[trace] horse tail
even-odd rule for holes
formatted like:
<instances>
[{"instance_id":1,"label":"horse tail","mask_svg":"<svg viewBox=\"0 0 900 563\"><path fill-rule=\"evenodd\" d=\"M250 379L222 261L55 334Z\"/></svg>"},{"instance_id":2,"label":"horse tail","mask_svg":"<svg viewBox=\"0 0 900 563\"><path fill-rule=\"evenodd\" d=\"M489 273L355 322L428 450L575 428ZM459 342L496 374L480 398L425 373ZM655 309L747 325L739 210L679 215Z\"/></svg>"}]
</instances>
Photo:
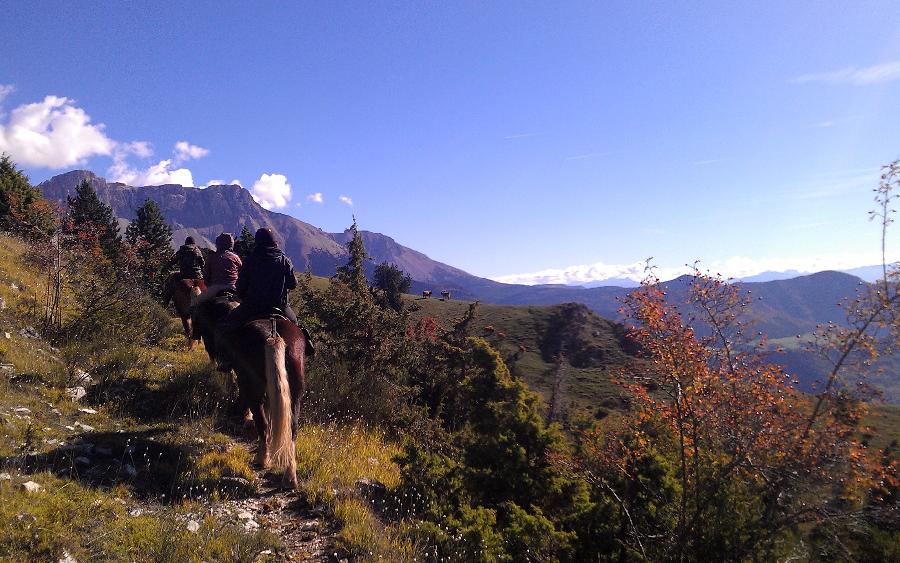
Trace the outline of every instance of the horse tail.
<instances>
[{"instance_id":1,"label":"horse tail","mask_svg":"<svg viewBox=\"0 0 900 563\"><path fill-rule=\"evenodd\" d=\"M285 361L286 351L286 343L280 336L276 335L266 340L265 349L267 393L268 399L268 412L270 421L269 444L270 459L273 468L277 471L282 471L291 478L295 477L296 469L295 446L293 441L290 391Z\"/></svg>"}]
</instances>

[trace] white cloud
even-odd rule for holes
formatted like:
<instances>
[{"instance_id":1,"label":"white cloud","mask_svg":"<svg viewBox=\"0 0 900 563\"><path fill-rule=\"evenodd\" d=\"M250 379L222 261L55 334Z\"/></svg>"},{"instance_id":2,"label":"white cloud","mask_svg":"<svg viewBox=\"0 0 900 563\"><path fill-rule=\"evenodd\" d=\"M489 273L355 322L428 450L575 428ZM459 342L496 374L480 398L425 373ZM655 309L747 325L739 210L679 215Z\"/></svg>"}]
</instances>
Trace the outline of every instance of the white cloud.
<instances>
[{"instance_id":1,"label":"white cloud","mask_svg":"<svg viewBox=\"0 0 900 563\"><path fill-rule=\"evenodd\" d=\"M76 107L68 97L46 96L43 101L19 106L12 111L6 123L0 123L0 152L8 152L19 165L58 168L81 164L91 157L97 155L111 155L117 143L105 135L103 124L91 124L91 118L83 109Z\"/></svg>"},{"instance_id":2,"label":"white cloud","mask_svg":"<svg viewBox=\"0 0 900 563\"><path fill-rule=\"evenodd\" d=\"M178 158L163 159L145 169L138 169L128 164L127 158L132 155L141 158L147 158L153 155L153 150L149 143L144 141L137 141L129 143L117 143L113 153L113 164L107 169L107 175L114 181L134 186L146 186L170 184L177 184L190 187L195 186L191 171L186 168L177 168L179 162ZM174 153L178 153L177 144Z\"/></svg>"},{"instance_id":3,"label":"white cloud","mask_svg":"<svg viewBox=\"0 0 900 563\"><path fill-rule=\"evenodd\" d=\"M2 103L8 95L12 93L15 89L14 85L9 84L9 85L0 84L0 103Z\"/></svg>"},{"instance_id":4,"label":"white cloud","mask_svg":"<svg viewBox=\"0 0 900 563\"><path fill-rule=\"evenodd\" d=\"M818 83L864 85L887 82L900 79L900 60L888 62L861 68L853 66L833 71L807 74L796 77L792 82L801 83Z\"/></svg>"},{"instance_id":5,"label":"white cloud","mask_svg":"<svg viewBox=\"0 0 900 563\"><path fill-rule=\"evenodd\" d=\"M324 200L323 199L323 195L320 191L316 193L310 194L306 196L307 200L312 202L321 204Z\"/></svg>"},{"instance_id":6,"label":"white cloud","mask_svg":"<svg viewBox=\"0 0 900 563\"><path fill-rule=\"evenodd\" d=\"M225 185L224 181L220 179L210 179L205 185L201 186L197 186L198 188L203 189L213 186Z\"/></svg>"},{"instance_id":7,"label":"white cloud","mask_svg":"<svg viewBox=\"0 0 900 563\"><path fill-rule=\"evenodd\" d=\"M353 199L347 196L341 195L338 198L340 202L341 202L349 206L353 206Z\"/></svg>"},{"instance_id":8,"label":"white cloud","mask_svg":"<svg viewBox=\"0 0 900 563\"><path fill-rule=\"evenodd\" d=\"M174 145L175 161L181 162L193 159L198 159L207 156L210 152L208 149L197 146L185 141L179 141Z\"/></svg>"},{"instance_id":9,"label":"white cloud","mask_svg":"<svg viewBox=\"0 0 900 563\"><path fill-rule=\"evenodd\" d=\"M262 174L249 190L259 204L266 209L277 209L285 207L291 198L291 186L287 181L286 176L279 174Z\"/></svg>"},{"instance_id":10,"label":"white cloud","mask_svg":"<svg viewBox=\"0 0 900 563\"><path fill-rule=\"evenodd\" d=\"M876 252L869 253L855 253L829 254L817 256L774 257L754 258L736 256L724 260L700 264L700 270L722 275L727 278L739 279L767 272L777 272L796 271L802 273L810 273L826 270L844 270L881 263L881 255ZM548 284L579 285L613 279L628 279L639 283L645 276L645 262L637 262L630 264L609 264L598 262L593 264L577 265L559 269L549 269L536 272L493 277L495 281L525 285ZM691 268L687 266L658 266L655 271L660 280L668 280L692 272ZM893 261L900 257L888 258Z\"/></svg>"},{"instance_id":11,"label":"white cloud","mask_svg":"<svg viewBox=\"0 0 900 563\"><path fill-rule=\"evenodd\" d=\"M149 186L169 184L178 184L188 187L193 187L194 183L191 171L186 168L173 168L173 159L164 159L144 170L138 170L130 167L123 161L117 161L108 169L107 173L113 181L120 182L134 186Z\"/></svg>"}]
</instances>

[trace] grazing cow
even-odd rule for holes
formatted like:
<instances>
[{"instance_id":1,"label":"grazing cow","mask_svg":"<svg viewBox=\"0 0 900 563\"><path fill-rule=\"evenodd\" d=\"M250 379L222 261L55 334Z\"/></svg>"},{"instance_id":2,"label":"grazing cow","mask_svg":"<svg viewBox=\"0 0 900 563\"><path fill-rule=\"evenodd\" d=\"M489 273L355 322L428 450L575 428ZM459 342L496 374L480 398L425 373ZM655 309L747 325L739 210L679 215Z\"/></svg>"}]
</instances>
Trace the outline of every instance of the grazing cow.
<instances>
[{"instance_id":1,"label":"grazing cow","mask_svg":"<svg viewBox=\"0 0 900 563\"><path fill-rule=\"evenodd\" d=\"M441 292L442 300L450 300L451 293L447 290L445 290Z\"/></svg>"},{"instance_id":2,"label":"grazing cow","mask_svg":"<svg viewBox=\"0 0 900 563\"><path fill-rule=\"evenodd\" d=\"M422 293L423 298L427 299L432 296L432 291L430 290L423 290Z\"/></svg>"},{"instance_id":3,"label":"grazing cow","mask_svg":"<svg viewBox=\"0 0 900 563\"><path fill-rule=\"evenodd\" d=\"M492 325L485 325L483 329L485 333L493 333L495 330L494 326Z\"/></svg>"}]
</instances>

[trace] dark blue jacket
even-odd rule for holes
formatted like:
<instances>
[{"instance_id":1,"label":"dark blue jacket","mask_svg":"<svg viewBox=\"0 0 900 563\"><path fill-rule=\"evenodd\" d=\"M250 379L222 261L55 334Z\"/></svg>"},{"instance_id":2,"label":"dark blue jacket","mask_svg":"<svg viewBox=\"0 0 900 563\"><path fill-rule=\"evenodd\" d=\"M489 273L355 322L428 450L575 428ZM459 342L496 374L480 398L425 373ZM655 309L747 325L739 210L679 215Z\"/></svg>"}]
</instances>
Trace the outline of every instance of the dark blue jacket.
<instances>
[{"instance_id":1,"label":"dark blue jacket","mask_svg":"<svg viewBox=\"0 0 900 563\"><path fill-rule=\"evenodd\" d=\"M265 311L274 307L285 309L288 305L288 292L297 286L292 263L278 247L263 247L257 246L244 262L240 270L236 287L237 293L243 305L255 310Z\"/></svg>"}]
</instances>

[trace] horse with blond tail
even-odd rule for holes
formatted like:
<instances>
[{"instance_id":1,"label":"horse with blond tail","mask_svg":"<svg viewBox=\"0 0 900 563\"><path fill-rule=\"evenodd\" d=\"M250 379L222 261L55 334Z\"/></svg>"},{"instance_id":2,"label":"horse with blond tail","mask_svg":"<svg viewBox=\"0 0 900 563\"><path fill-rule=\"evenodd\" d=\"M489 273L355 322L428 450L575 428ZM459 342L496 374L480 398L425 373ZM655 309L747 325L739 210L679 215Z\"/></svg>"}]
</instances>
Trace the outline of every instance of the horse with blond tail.
<instances>
[{"instance_id":1,"label":"horse with blond tail","mask_svg":"<svg viewBox=\"0 0 900 563\"><path fill-rule=\"evenodd\" d=\"M241 344L232 348L233 368L237 376L239 392L242 404L250 409L257 432L258 446L254 462L264 468L283 474L283 484L297 488L295 442L302 397L304 390L305 336L295 323L283 318L276 317L254 320L237 329L235 341Z\"/></svg>"}]
</instances>

